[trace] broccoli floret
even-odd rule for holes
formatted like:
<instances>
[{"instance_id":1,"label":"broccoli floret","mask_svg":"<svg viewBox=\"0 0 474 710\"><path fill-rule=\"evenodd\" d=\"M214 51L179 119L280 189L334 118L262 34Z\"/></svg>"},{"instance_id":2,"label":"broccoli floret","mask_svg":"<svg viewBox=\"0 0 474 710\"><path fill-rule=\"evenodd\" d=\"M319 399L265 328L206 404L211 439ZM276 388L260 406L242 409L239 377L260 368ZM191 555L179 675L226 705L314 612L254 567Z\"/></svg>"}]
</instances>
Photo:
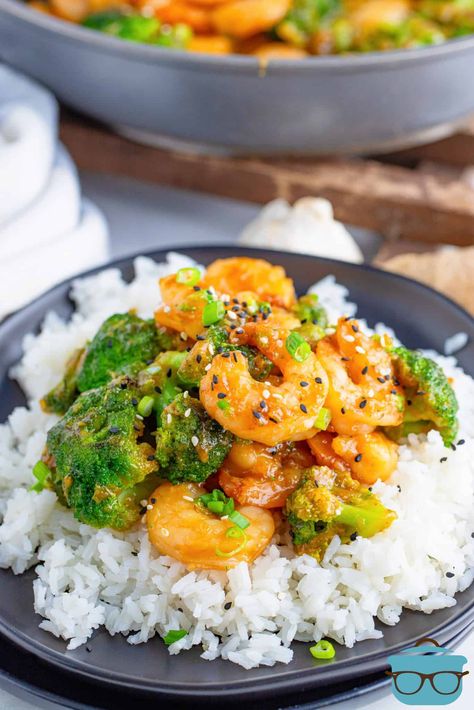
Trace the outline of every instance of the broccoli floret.
<instances>
[{"instance_id":1,"label":"broccoli floret","mask_svg":"<svg viewBox=\"0 0 474 710\"><path fill-rule=\"evenodd\" d=\"M184 360L179 371L179 376L185 380L191 386L198 387L206 371L205 369L216 353L230 353L234 351L239 351L247 357L249 370L252 377L258 381L265 381L273 368L273 363L257 349L249 346L232 344L228 342L229 336L225 328L221 326L211 326L207 332L205 340L198 340Z\"/></svg>"},{"instance_id":2,"label":"broccoli floret","mask_svg":"<svg viewBox=\"0 0 474 710\"><path fill-rule=\"evenodd\" d=\"M108 383L117 376L126 375L135 375L160 352L172 346L179 347L185 346L178 334L163 328L156 329L153 320L144 320L131 313L111 315L103 324L85 350L76 351L68 362L65 374L61 382L42 399L42 406L46 411L64 414L80 392L84 392Z\"/></svg>"},{"instance_id":3,"label":"broccoli floret","mask_svg":"<svg viewBox=\"0 0 474 710\"><path fill-rule=\"evenodd\" d=\"M77 349L67 362L63 378L40 402L42 409L47 412L53 412L59 415L64 414L74 401L78 395L77 384L77 376L84 354L84 349Z\"/></svg>"},{"instance_id":4,"label":"broccoli floret","mask_svg":"<svg viewBox=\"0 0 474 710\"><path fill-rule=\"evenodd\" d=\"M394 512L387 509L371 491L361 486L349 474L337 473L326 467L315 467L307 470L299 486L287 499L285 509L294 543L299 553L307 553L320 559L333 537L338 534L343 542L351 541L358 535L370 537L390 526L396 516Z\"/></svg>"},{"instance_id":5,"label":"broccoli floret","mask_svg":"<svg viewBox=\"0 0 474 710\"><path fill-rule=\"evenodd\" d=\"M324 20L340 7L340 0L293 0L290 8L287 14L280 23L276 26L275 31L278 37L284 41L294 45L302 47L305 46L312 34L319 28L322 21Z\"/></svg>"},{"instance_id":6,"label":"broccoli floret","mask_svg":"<svg viewBox=\"0 0 474 710\"><path fill-rule=\"evenodd\" d=\"M102 12L91 14L82 21L84 26L125 40L164 46L177 49L184 49L192 38L193 32L189 25L178 23L172 26L163 26L156 17L146 17L140 14L126 14L119 11L108 10Z\"/></svg>"},{"instance_id":7,"label":"broccoli floret","mask_svg":"<svg viewBox=\"0 0 474 710\"><path fill-rule=\"evenodd\" d=\"M171 351L167 351L159 355L146 369L141 371L138 378L141 394L147 396L152 396L154 400L153 408L157 418L159 422L163 411L183 390L192 387L192 382L186 379L185 375L181 376L180 372L183 362L187 356L187 352Z\"/></svg>"},{"instance_id":8,"label":"broccoli floret","mask_svg":"<svg viewBox=\"0 0 474 710\"><path fill-rule=\"evenodd\" d=\"M154 474L158 467L154 458L153 448L147 443L138 443L144 432L143 420L137 416L137 407L141 394L134 380L124 379L81 394L69 409L65 416L48 432L46 452L43 459L52 471L47 484L57 493L62 503L72 508L77 519L94 527L110 527L120 530L127 529L138 520L141 510L140 500L147 497L157 485L157 478Z\"/></svg>"},{"instance_id":9,"label":"broccoli floret","mask_svg":"<svg viewBox=\"0 0 474 710\"><path fill-rule=\"evenodd\" d=\"M401 346L394 348L390 351L393 358L396 377L404 388L406 396L406 404L404 422L399 427L387 428L386 433L396 439L412 433L426 432L434 428L439 431L446 446L451 445L455 439L458 428L457 415L458 405L454 391L442 369L438 364L418 351L413 351Z\"/></svg>"},{"instance_id":10,"label":"broccoli floret","mask_svg":"<svg viewBox=\"0 0 474 710\"><path fill-rule=\"evenodd\" d=\"M199 401L183 393L178 395L171 404L166 407L161 416L161 427L156 434L156 458L160 466L160 475L174 483L186 481L202 482L218 470L230 450L233 438L231 433L225 430L216 422L210 418Z\"/></svg>"}]
</instances>

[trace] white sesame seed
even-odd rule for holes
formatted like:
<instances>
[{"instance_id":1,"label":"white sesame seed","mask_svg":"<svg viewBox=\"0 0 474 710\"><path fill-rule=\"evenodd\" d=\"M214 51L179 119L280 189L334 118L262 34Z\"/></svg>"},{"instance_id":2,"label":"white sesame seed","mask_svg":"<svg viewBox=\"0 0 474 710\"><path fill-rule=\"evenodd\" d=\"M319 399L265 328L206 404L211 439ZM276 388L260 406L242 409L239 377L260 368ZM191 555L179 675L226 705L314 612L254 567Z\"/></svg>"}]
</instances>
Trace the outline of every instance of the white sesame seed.
<instances>
[{"instance_id":1,"label":"white sesame seed","mask_svg":"<svg viewBox=\"0 0 474 710\"><path fill-rule=\"evenodd\" d=\"M221 297L223 301L230 301L230 295L228 294L222 294Z\"/></svg>"},{"instance_id":2,"label":"white sesame seed","mask_svg":"<svg viewBox=\"0 0 474 710\"><path fill-rule=\"evenodd\" d=\"M183 397L183 398L187 398L189 396L189 392L186 390L185 392L184 390Z\"/></svg>"},{"instance_id":3,"label":"white sesame seed","mask_svg":"<svg viewBox=\"0 0 474 710\"><path fill-rule=\"evenodd\" d=\"M216 354L215 353L215 349L213 344L211 343L209 343L208 348L209 353L212 355Z\"/></svg>"},{"instance_id":4,"label":"white sesame seed","mask_svg":"<svg viewBox=\"0 0 474 710\"><path fill-rule=\"evenodd\" d=\"M166 313L169 313L171 310L170 306L166 305L163 307L163 311Z\"/></svg>"},{"instance_id":5,"label":"white sesame seed","mask_svg":"<svg viewBox=\"0 0 474 710\"><path fill-rule=\"evenodd\" d=\"M149 504L146 506L147 510L151 510L153 509L153 505L151 504Z\"/></svg>"},{"instance_id":6,"label":"white sesame seed","mask_svg":"<svg viewBox=\"0 0 474 710\"><path fill-rule=\"evenodd\" d=\"M135 414L136 418L143 421L143 416L137 413Z\"/></svg>"},{"instance_id":7,"label":"white sesame seed","mask_svg":"<svg viewBox=\"0 0 474 710\"><path fill-rule=\"evenodd\" d=\"M171 424L172 420L172 416L169 412L167 415L167 424Z\"/></svg>"},{"instance_id":8,"label":"white sesame seed","mask_svg":"<svg viewBox=\"0 0 474 710\"><path fill-rule=\"evenodd\" d=\"M279 399L283 399L283 396L282 395L278 393L275 393L274 392L273 397Z\"/></svg>"},{"instance_id":9,"label":"white sesame seed","mask_svg":"<svg viewBox=\"0 0 474 710\"><path fill-rule=\"evenodd\" d=\"M180 334L180 338L184 341L186 341L188 336L187 335L183 330Z\"/></svg>"},{"instance_id":10,"label":"white sesame seed","mask_svg":"<svg viewBox=\"0 0 474 710\"><path fill-rule=\"evenodd\" d=\"M355 348L356 352L358 352L360 354L365 354L366 351L361 346L357 345Z\"/></svg>"},{"instance_id":11,"label":"white sesame seed","mask_svg":"<svg viewBox=\"0 0 474 710\"><path fill-rule=\"evenodd\" d=\"M262 391L262 394L263 398L268 399L270 396L270 391L266 389Z\"/></svg>"},{"instance_id":12,"label":"white sesame seed","mask_svg":"<svg viewBox=\"0 0 474 710\"><path fill-rule=\"evenodd\" d=\"M147 501L146 499L142 499L140 502L141 507L143 507L147 506Z\"/></svg>"},{"instance_id":13,"label":"white sesame seed","mask_svg":"<svg viewBox=\"0 0 474 710\"><path fill-rule=\"evenodd\" d=\"M205 366L204 370L207 371L209 371L211 368L211 363L209 363L209 364Z\"/></svg>"},{"instance_id":14,"label":"white sesame seed","mask_svg":"<svg viewBox=\"0 0 474 710\"><path fill-rule=\"evenodd\" d=\"M232 320L236 320L237 318L237 317L236 313L232 311L228 311L227 313L228 317Z\"/></svg>"},{"instance_id":15,"label":"white sesame seed","mask_svg":"<svg viewBox=\"0 0 474 710\"><path fill-rule=\"evenodd\" d=\"M269 341L268 337L264 336L260 338L260 342L265 345L267 345Z\"/></svg>"},{"instance_id":16,"label":"white sesame seed","mask_svg":"<svg viewBox=\"0 0 474 710\"><path fill-rule=\"evenodd\" d=\"M227 515L223 515L225 516L221 516L221 520L227 520L229 516Z\"/></svg>"},{"instance_id":17,"label":"white sesame seed","mask_svg":"<svg viewBox=\"0 0 474 710\"><path fill-rule=\"evenodd\" d=\"M278 347L282 347L283 345L283 341L280 339L279 338L276 342L276 344Z\"/></svg>"},{"instance_id":18,"label":"white sesame seed","mask_svg":"<svg viewBox=\"0 0 474 710\"><path fill-rule=\"evenodd\" d=\"M372 389L370 389L367 394L367 396L371 398L374 397L374 390Z\"/></svg>"},{"instance_id":19,"label":"white sesame seed","mask_svg":"<svg viewBox=\"0 0 474 710\"><path fill-rule=\"evenodd\" d=\"M345 334L347 335L343 335L344 340L346 340L348 342L354 342L355 340L354 336L349 334Z\"/></svg>"},{"instance_id":20,"label":"white sesame seed","mask_svg":"<svg viewBox=\"0 0 474 710\"><path fill-rule=\"evenodd\" d=\"M169 530L165 528L161 528L161 533L163 536L164 537L168 537L170 533L169 534Z\"/></svg>"},{"instance_id":21,"label":"white sesame seed","mask_svg":"<svg viewBox=\"0 0 474 710\"><path fill-rule=\"evenodd\" d=\"M189 501L190 502L194 502L194 499L190 496L185 495L184 497L183 495L183 500Z\"/></svg>"},{"instance_id":22,"label":"white sesame seed","mask_svg":"<svg viewBox=\"0 0 474 710\"><path fill-rule=\"evenodd\" d=\"M191 439L191 442L194 447L196 447L198 445L199 441L198 437L194 435Z\"/></svg>"},{"instance_id":23,"label":"white sesame seed","mask_svg":"<svg viewBox=\"0 0 474 710\"><path fill-rule=\"evenodd\" d=\"M187 418L190 416L191 412L191 408L188 408L184 413L184 417Z\"/></svg>"}]
</instances>

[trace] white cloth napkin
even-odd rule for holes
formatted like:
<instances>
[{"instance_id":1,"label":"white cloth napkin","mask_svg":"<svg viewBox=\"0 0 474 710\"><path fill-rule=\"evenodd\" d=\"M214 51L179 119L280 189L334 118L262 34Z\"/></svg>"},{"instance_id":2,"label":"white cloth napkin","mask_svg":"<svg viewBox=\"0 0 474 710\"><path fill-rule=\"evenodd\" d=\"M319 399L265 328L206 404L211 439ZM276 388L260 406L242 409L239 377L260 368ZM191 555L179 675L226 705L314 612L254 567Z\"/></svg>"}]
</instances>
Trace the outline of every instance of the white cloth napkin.
<instances>
[{"instance_id":1,"label":"white cloth napkin","mask_svg":"<svg viewBox=\"0 0 474 710\"><path fill-rule=\"evenodd\" d=\"M57 102L48 91L7 67L0 65L0 319L61 280L105 261L108 256L108 229L102 214L89 202L82 203L80 185L75 165L62 145L57 143Z\"/></svg>"}]
</instances>

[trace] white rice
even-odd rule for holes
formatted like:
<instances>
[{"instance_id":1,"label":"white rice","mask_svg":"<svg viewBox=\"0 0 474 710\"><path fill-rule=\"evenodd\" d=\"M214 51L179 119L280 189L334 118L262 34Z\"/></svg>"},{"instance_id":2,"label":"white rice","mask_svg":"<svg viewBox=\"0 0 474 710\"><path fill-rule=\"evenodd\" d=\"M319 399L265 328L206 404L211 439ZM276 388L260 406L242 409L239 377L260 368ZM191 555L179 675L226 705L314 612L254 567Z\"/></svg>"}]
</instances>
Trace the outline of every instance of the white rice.
<instances>
[{"instance_id":1,"label":"white rice","mask_svg":"<svg viewBox=\"0 0 474 710\"><path fill-rule=\"evenodd\" d=\"M31 468L41 454L46 431L56 419L41 412L35 400L58 381L69 353L86 341L109 314L135 307L140 315L150 315L158 301L157 278L191 262L181 255L170 254L168 264L158 265L144 258L136 259L136 279L128 286L115 269L76 282L72 293L78 309L68 324L50 313L39 336L25 338L23 362L13 372L32 402L28 408L17 408L0 430L0 513L4 516L0 531L0 566L19 574L36 563L34 587L35 611L43 617L41 628L68 641L68 649L78 648L102 625L112 634L123 633L133 645L175 629L187 629L188 635L168 648L172 655L199 644L207 661L221 656L246 668L292 661L292 640L313 641L325 636L350 647L359 640L382 637L374 622L395 625L405 607L425 612L456 605L455 594L471 584L474 574L473 506L474 486L474 381L457 368L454 358L436 357L454 383L460 406L460 437L465 444L446 450L437 431L424 436L410 435L408 443L400 448L400 463L389 483L377 483L373 489L399 517L388 530L370 539L359 538L347 546L334 537L321 565L309 556L294 557L284 540L277 539L253 565L242 564L228 572L188 572L181 563L155 554L142 527L126 534L91 528L76 521L71 513L56 502L53 492L32 493L27 490L32 481ZM330 276L314 287L334 321L339 314L353 314L355 306L346 302L347 291Z\"/></svg>"}]
</instances>

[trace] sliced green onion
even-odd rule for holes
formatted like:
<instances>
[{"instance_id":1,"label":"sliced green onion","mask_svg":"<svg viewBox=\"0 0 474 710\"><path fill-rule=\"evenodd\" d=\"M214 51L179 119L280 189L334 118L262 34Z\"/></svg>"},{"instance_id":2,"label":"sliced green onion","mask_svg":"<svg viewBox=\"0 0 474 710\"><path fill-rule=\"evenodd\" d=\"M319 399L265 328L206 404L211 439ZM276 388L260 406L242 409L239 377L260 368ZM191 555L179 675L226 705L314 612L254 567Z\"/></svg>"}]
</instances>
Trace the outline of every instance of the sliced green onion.
<instances>
[{"instance_id":1,"label":"sliced green onion","mask_svg":"<svg viewBox=\"0 0 474 710\"><path fill-rule=\"evenodd\" d=\"M263 301L265 302L260 302L259 307L260 312L263 313L271 313L272 311L272 309L270 303Z\"/></svg>"},{"instance_id":2,"label":"sliced green onion","mask_svg":"<svg viewBox=\"0 0 474 710\"><path fill-rule=\"evenodd\" d=\"M225 505L223 501L212 500L207 504L207 508L212 512L215 514L221 515L224 513L224 509Z\"/></svg>"},{"instance_id":3,"label":"sliced green onion","mask_svg":"<svg viewBox=\"0 0 474 710\"><path fill-rule=\"evenodd\" d=\"M179 270L176 275L176 282L182 284L189 286L193 286L197 284L201 278L201 274L198 268L194 267L186 267Z\"/></svg>"},{"instance_id":4,"label":"sliced green onion","mask_svg":"<svg viewBox=\"0 0 474 710\"><path fill-rule=\"evenodd\" d=\"M215 553L217 557L227 558L232 556L244 549L247 543L247 536L244 531L239 528L231 527L226 531L225 536L229 538L243 538L241 543L237 547L232 550L228 552L223 551L218 548L215 549Z\"/></svg>"},{"instance_id":5,"label":"sliced green onion","mask_svg":"<svg viewBox=\"0 0 474 710\"><path fill-rule=\"evenodd\" d=\"M39 460L35 465L32 470L33 475L38 481L30 487L30 490L37 492L41 492L45 487L47 479L51 472L47 465L43 461Z\"/></svg>"},{"instance_id":6,"label":"sliced green onion","mask_svg":"<svg viewBox=\"0 0 474 710\"><path fill-rule=\"evenodd\" d=\"M224 508L223 515L225 515L229 516L234 510L234 500L230 497L227 502L224 504Z\"/></svg>"},{"instance_id":7,"label":"sliced green onion","mask_svg":"<svg viewBox=\"0 0 474 710\"><path fill-rule=\"evenodd\" d=\"M137 408L137 413L144 417L148 417L151 413L153 409L154 403L154 397L147 395L142 397L139 402Z\"/></svg>"},{"instance_id":8,"label":"sliced green onion","mask_svg":"<svg viewBox=\"0 0 474 710\"><path fill-rule=\"evenodd\" d=\"M237 511L234 510L229 516L229 520L235 524L239 528L243 530L247 528L250 524L250 520Z\"/></svg>"},{"instance_id":9,"label":"sliced green onion","mask_svg":"<svg viewBox=\"0 0 474 710\"><path fill-rule=\"evenodd\" d=\"M186 630L182 629L180 630L171 630L167 632L166 636L164 636L163 640L166 645L169 646L185 637L188 633Z\"/></svg>"},{"instance_id":10,"label":"sliced green onion","mask_svg":"<svg viewBox=\"0 0 474 710\"><path fill-rule=\"evenodd\" d=\"M311 352L311 348L308 342L296 331L292 331L286 338L286 348L287 350L294 360L301 363L305 361L309 356Z\"/></svg>"},{"instance_id":11,"label":"sliced green onion","mask_svg":"<svg viewBox=\"0 0 474 710\"><path fill-rule=\"evenodd\" d=\"M328 408L322 407L319 412L314 422L314 427L321 430L326 430L331 420L331 414Z\"/></svg>"},{"instance_id":12,"label":"sliced green onion","mask_svg":"<svg viewBox=\"0 0 474 710\"><path fill-rule=\"evenodd\" d=\"M217 405L221 410L225 412L229 410L230 409L230 405L228 401L224 399L220 399L222 400L218 400Z\"/></svg>"},{"instance_id":13,"label":"sliced green onion","mask_svg":"<svg viewBox=\"0 0 474 710\"><path fill-rule=\"evenodd\" d=\"M202 320L204 325L209 326L219 321L224 317L225 313L225 307L222 301L215 301L206 304L203 310Z\"/></svg>"},{"instance_id":14,"label":"sliced green onion","mask_svg":"<svg viewBox=\"0 0 474 710\"><path fill-rule=\"evenodd\" d=\"M312 656L317 659L322 660L329 660L335 657L336 653L333 645L329 641L325 640L321 640L309 649Z\"/></svg>"}]
</instances>

